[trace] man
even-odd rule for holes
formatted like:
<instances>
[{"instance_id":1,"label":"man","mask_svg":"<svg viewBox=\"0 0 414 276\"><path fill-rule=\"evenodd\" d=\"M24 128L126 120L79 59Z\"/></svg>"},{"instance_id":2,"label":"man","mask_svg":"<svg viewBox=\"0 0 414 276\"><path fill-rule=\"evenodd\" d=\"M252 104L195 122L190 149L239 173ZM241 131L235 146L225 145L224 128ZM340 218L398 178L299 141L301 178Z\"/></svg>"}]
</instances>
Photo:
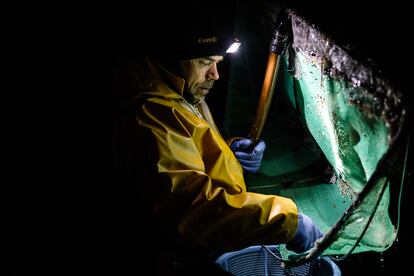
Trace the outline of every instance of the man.
<instances>
[{"instance_id":1,"label":"man","mask_svg":"<svg viewBox=\"0 0 414 276\"><path fill-rule=\"evenodd\" d=\"M117 167L126 180L127 187L134 187L139 205L134 212L130 210L131 220L140 220L152 241L157 270L161 264L170 267L196 263L204 257L212 262L223 253L253 245L287 243L290 250L301 252L310 249L314 241L323 235L309 217L298 213L297 205L290 199L274 195L267 195L248 192L244 180L244 172L254 173L258 171L266 145L263 140L253 146L249 139L238 138L225 141L219 132L205 100L206 96L220 76L217 66L225 57L231 43L239 40L214 33L201 32L180 42L180 50L173 54L152 58L146 57L128 65L124 75L128 75L126 103L117 123L114 141Z\"/></svg>"}]
</instances>

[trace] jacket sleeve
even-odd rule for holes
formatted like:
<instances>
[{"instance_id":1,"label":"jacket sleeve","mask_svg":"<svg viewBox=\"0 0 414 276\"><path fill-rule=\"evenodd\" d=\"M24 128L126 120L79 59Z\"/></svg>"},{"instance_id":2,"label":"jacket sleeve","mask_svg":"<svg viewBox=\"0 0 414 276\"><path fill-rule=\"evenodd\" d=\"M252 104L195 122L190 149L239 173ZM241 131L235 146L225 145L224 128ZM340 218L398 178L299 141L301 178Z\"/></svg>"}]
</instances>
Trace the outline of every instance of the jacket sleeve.
<instances>
[{"instance_id":1,"label":"jacket sleeve","mask_svg":"<svg viewBox=\"0 0 414 276\"><path fill-rule=\"evenodd\" d=\"M243 171L239 163L224 140L202 120L186 111L173 106L166 106L157 101L144 104L137 117L137 122L141 125L150 129L156 141L159 158L156 165L162 181L156 184L160 193L155 202L153 208L156 215L167 223L174 224L175 229L181 238L212 254L220 254L227 251L234 250L257 244L269 244L284 243L293 239L297 226L297 207L293 201L284 197L247 192L243 176Z\"/></svg>"}]
</instances>

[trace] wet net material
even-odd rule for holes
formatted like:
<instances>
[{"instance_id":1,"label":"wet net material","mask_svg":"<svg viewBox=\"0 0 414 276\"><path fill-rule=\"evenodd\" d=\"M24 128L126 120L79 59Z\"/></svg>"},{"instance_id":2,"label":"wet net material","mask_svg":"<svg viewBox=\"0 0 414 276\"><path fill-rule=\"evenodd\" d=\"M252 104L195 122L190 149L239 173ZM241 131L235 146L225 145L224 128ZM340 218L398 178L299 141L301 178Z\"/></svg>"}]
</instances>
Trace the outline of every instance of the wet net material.
<instances>
[{"instance_id":1,"label":"wet net material","mask_svg":"<svg viewBox=\"0 0 414 276\"><path fill-rule=\"evenodd\" d=\"M391 246L396 238L396 220L391 220L389 213L390 199L390 187L401 184L388 176L393 150L404 123L405 110L400 93L372 69L355 59L342 48L335 44L298 16L292 15L293 42L281 65L275 92L262 136L267 145L262 166L258 174L246 174L246 181L249 191L286 196L294 199L301 211L313 218L322 231L330 234L323 241L322 255L342 255L370 251L382 252ZM252 84L252 62L249 58L258 54L249 52L249 48L244 48L231 65L223 128L225 136L242 136L248 134L249 124L253 119L259 92L251 92L256 88ZM248 22L241 20L238 29L249 28ZM293 252L282 252L283 259L290 258Z\"/></svg>"}]
</instances>

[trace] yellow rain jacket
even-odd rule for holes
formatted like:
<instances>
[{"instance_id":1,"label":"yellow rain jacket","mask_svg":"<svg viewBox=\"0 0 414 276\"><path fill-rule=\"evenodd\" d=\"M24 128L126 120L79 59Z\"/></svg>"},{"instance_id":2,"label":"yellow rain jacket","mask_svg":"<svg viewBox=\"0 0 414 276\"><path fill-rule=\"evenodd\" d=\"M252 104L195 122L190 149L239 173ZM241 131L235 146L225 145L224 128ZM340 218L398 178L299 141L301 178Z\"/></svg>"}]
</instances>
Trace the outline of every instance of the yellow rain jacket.
<instances>
[{"instance_id":1,"label":"yellow rain jacket","mask_svg":"<svg viewBox=\"0 0 414 276\"><path fill-rule=\"evenodd\" d=\"M154 167L158 175L158 179L146 179L139 185L155 185L152 190L156 190L159 194L154 197L152 211L165 227L172 227L179 238L209 254L219 255L227 251L239 249L252 245L285 243L293 239L297 226L297 207L292 200L284 197L247 192L242 167L215 125L207 105L203 100L195 107L186 102L182 95L185 81L169 72L157 63L146 58L143 66L134 69L134 88L138 95L134 98L136 113L135 124L145 128L150 134L140 138L155 141L156 146L152 155L156 157ZM150 148L145 143L136 141L142 147Z\"/></svg>"}]
</instances>

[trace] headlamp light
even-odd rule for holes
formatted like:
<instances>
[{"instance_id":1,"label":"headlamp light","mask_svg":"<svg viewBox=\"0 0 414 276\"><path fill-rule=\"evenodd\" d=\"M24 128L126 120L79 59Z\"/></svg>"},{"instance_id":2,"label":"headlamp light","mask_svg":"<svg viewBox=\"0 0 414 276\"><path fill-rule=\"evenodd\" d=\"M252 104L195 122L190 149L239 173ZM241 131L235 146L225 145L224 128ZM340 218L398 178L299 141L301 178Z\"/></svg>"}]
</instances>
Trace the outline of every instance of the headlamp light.
<instances>
[{"instance_id":1,"label":"headlamp light","mask_svg":"<svg viewBox=\"0 0 414 276\"><path fill-rule=\"evenodd\" d=\"M226 53L235 53L238 49L240 47L241 43L237 38L233 39L235 40L226 51Z\"/></svg>"}]
</instances>

